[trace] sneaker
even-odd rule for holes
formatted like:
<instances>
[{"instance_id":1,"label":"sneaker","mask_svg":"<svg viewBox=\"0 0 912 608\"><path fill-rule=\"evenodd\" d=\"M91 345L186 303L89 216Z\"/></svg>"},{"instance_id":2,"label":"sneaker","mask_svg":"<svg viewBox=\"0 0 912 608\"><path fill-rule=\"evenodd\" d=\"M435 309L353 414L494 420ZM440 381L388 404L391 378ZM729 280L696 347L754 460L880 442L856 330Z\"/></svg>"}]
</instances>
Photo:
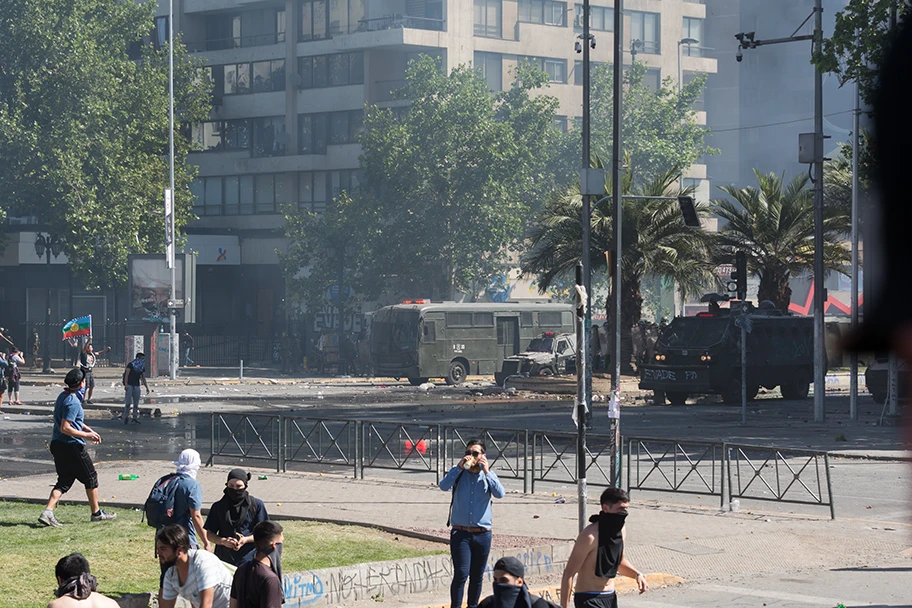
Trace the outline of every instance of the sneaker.
<instances>
[{"instance_id":1,"label":"sneaker","mask_svg":"<svg viewBox=\"0 0 912 608\"><path fill-rule=\"evenodd\" d=\"M113 513L109 513L105 511L100 509L97 513L91 515L91 521L94 522L111 520L116 519L117 515Z\"/></svg>"},{"instance_id":2,"label":"sneaker","mask_svg":"<svg viewBox=\"0 0 912 608\"><path fill-rule=\"evenodd\" d=\"M123 422L125 425L129 423L129 417L125 417L124 419L123 417Z\"/></svg>"},{"instance_id":3,"label":"sneaker","mask_svg":"<svg viewBox=\"0 0 912 608\"><path fill-rule=\"evenodd\" d=\"M88 400L88 399L84 401L84 404L89 405L89 404L93 404L92 400Z\"/></svg>"},{"instance_id":4,"label":"sneaker","mask_svg":"<svg viewBox=\"0 0 912 608\"><path fill-rule=\"evenodd\" d=\"M133 419L132 417L132 422L135 424L141 424L140 420L136 417L134 417Z\"/></svg>"},{"instance_id":5,"label":"sneaker","mask_svg":"<svg viewBox=\"0 0 912 608\"><path fill-rule=\"evenodd\" d=\"M45 511L38 517L38 522L43 525L49 527L61 527L62 525L56 518L53 512L49 511Z\"/></svg>"}]
</instances>

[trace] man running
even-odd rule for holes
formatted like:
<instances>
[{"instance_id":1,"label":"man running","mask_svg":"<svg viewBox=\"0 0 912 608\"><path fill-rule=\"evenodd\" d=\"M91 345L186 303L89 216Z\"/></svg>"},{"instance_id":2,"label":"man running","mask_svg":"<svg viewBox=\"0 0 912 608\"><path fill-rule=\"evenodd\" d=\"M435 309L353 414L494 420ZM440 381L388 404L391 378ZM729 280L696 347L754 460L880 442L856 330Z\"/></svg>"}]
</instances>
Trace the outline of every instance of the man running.
<instances>
[{"instance_id":1,"label":"man running","mask_svg":"<svg viewBox=\"0 0 912 608\"><path fill-rule=\"evenodd\" d=\"M98 492L98 477L85 443L87 439L96 445L101 443L100 435L84 423L84 412L78 392L84 385L84 376L81 370L73 369L65 377L66 388L57 398L54 411L54 424L50 450L53 456L58 478L49 498L45 509L37 521L46 526L57 527L61 525L56 518L53 511L62 495L68 491L77 479L85 486L91 512L91 521L105 521L114 519L116 515L102 510L99 505Z\"/></svg>"},{"instance_id":2,"label":"man running","mask_svg":"<svg viewBox=\"0 0 912 608\"><path fill-rule=\"evenodd\" d=\"M591 524L583 529L576 540L563 574L561 585L560 600L562 608L568 608L570 594L573 578L577 576L574 591L574 608L617 608L614 579L618 574L636 579L640 594L648 589L646 577L631 564L624 554L625 523L629 501L626 492L618 488L607 488L600 497L601 511L590 518Z\"/></svg>"}]
</instances>

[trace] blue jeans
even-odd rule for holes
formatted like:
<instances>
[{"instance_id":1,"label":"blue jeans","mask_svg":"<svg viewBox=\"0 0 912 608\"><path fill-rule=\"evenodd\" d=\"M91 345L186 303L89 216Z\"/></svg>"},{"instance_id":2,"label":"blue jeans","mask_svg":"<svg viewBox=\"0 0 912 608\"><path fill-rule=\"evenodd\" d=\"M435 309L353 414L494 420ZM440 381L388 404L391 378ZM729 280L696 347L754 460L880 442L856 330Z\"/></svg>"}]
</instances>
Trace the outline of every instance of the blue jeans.
<instances>
[{"instance_id":1,"label":"blue jeans","mask_svg":"<svg viewBox=\"0 0 912 608\"><path fill-rule=\"evenodd\" d=\"M451 600L451 608L462 608L465 581L469 579L468 598L468 608L474 608L478 606L483 584L483 575L490 551L492 539L492 532L473 533L455 529L451 531L450 548L453 565L453 579L450 590Z\"/></svg>"},{"instance_id":2,"label":"blue jeans","mask_svg":"<svg viewBox=\"0 0 912 608\"><path fill-rule=\"evenodd\" d=\"M127 386L125 389L125 401L123 415L123 421L127 420L131 403L132 401L133 409L133 418L139 418L139 405L141 394L141 386Z\"/></svg>"}]
</instances>

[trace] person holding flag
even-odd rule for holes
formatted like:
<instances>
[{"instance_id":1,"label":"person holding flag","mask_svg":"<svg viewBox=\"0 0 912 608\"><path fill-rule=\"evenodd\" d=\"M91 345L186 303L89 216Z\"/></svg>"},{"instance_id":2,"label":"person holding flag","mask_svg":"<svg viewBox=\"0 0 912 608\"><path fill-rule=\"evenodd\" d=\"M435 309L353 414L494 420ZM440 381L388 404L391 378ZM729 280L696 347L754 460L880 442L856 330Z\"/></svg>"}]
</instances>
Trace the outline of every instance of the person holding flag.
<instances>
[{"instance_id":1,"label":"person holding flag","mask_svg":"<svg viewBox=\"0 0 912 608\"><path fill-rule=\"evenodd\" d=\"M88 340L80 355L80 368L85 375L85 384L87 393L84 403L91 404L95 383L93 372L94 367L97 361L97 356L100 356L111 350L110 346L96 353L92 344L91 340Z\"/></svg>"}]
</instances>

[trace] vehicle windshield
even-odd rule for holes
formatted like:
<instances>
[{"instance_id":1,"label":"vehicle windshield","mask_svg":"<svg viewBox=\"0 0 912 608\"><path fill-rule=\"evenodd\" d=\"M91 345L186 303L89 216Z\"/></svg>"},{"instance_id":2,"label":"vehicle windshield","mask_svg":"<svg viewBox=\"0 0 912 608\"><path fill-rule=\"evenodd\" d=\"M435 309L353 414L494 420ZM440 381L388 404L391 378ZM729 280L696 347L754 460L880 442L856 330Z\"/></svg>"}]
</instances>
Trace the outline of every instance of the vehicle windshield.
<instances>
[{"instance_id":1,"label":"vehicle windshield","mask_svg":"<svg viewBox=\"0 0 912 608\"><path fill-rule=\"evenodd\" d=\"M532 340L525 352L538 352L551 353L554 339L551 337L540 337Z\"/></svg>"},{"instance_id":2,"label":"vehicle windshield","mask_svg":"<svg viewBox=\"0 0 912 608\"><path fill-rule=\"evenodd\" d=\"M417 349L419 312L415 310L387 310L381 309L374 314L371 326L371 351L375 353L390 353Z\"/></svg>"},{"instance_id":3,"label":"vehicle windshield","mask_svg":"<svg viewBox=\"0 0 912 608\"><path fill-rule=\"evenodd\" d=\"M722 317L684 317L674 319L668 327L664 329L659 340L661 344L669 348L704 348L720 343L729 324L729 319Z\"/></svg>"}]
</instances>

